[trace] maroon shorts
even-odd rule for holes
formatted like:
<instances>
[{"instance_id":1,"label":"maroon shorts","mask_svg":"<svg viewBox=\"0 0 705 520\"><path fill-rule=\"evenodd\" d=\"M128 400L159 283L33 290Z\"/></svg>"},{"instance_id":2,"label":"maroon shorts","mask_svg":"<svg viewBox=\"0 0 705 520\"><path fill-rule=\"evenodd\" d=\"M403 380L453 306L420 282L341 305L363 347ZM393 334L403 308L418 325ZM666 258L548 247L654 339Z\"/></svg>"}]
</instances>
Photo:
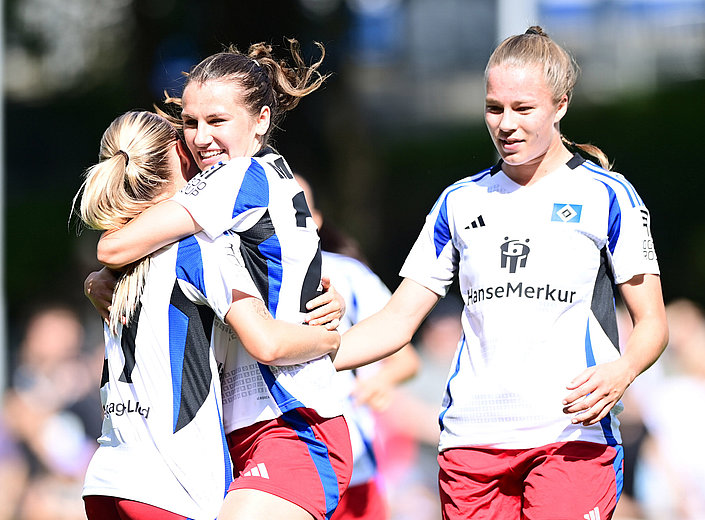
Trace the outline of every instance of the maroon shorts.
<instances>
[{"instance_id":1,"label":"maroon shorts","mask_svg":"<svg viewBox=\"0 0 705 520\"><path fill-rule=\"evenodd\" d=\"M186 520L186 517L165 510L154 506L139 502L120 498L98 495L83 496L86 514L88 520Z\"/></svg>"},{"instance_id":2,"label":"maroon shorts","mask_svg":"<svg viewBox=\"0 0 705 520\"><path fill-rule=\"evenodd\" d=\"M563 520L570 518L607 520L611 518L622 488L623 466L623 447L578 441L552 444L538 448L505 450L470 447L448 449L438 456L440 468L439 483L444 520L511 518L531 520Z\"/></svg>"},{"instance_id":3,"label":"maroon shorts","mask_svg":"<svg viewBox=\"0 0 705 520\"><path fill-rule=\"evenodd\" d=\"M341 499L338 507L332 515L331 520L384 520L388 518L388 514L386 500L375 480L357 485L348 487Z\"/></svg>"},{"instance_id":4,"label":"maroon shorts","mask_svg":"<svg viewBox=\"0 0 705 520\"><path fill-rule=\"evenodd\" d=\"M230 433L227 438L234 469L235 478L229 490L244 489L255 489L280 497L301 507L318 519L328 518L338 505L341 496L348 486L352 471L352 452L347 424L342 416L331 418L321 418L314 410L300 408L285 413L277 419L259 422Z\"/></svg>"}]
</instances>

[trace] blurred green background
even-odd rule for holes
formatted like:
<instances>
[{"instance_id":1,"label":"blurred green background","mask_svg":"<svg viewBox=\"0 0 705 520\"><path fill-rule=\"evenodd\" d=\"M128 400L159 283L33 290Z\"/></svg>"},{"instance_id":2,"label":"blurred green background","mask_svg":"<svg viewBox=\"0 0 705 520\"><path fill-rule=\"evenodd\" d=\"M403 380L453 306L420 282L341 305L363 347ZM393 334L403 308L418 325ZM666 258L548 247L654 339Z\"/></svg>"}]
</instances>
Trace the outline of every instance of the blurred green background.
<instances>
[{"instance_id":1,"label":"blurred green background","mask_svg":"<svg viewBox=\"0 0 705 520\"><path fill-rule=\"evenodd\" d=\"M639 191L652 213L652 229L661 265L666 300L682 296L704 303L705 261L705 225L700 202L705 183L700 166L702 123L705 119L705 57L702 26L693 33L669 26L664 15L630 11L635 27L645 27L630 45L626 29L611 47L609 23L619 2L587 2L593 9L587 14L582 1L572 11L564 9L572 2L515 2L518 15L508 21L499 17L510 2L467 1L317 0L252 2L159 0L121 1L51 0L6 0L5 5L5 270L10 346L21 332L24 317L38 301L66 301L85 309L81 281L98 266L93 256L97 234L89 231L78 235L75 220L69 223L70 206L84 170L96 160L100 134L114 117L130 108L150 109L165 89L178 93L179 73L230 42L244 50L251 42L268 41L281 47L285 36L299 38L308 60L318 57L312 41L322 41L328 52L323 69L333 73L325 89L304 100L284 121L275 142L293 168L311 180L326 218L358 239L372 266L392 289L400 282L396 274L420 228L425 215L443 188L452 182L482 169L497 160L482 120L481 71L504 26L525 29L527 4L550 35L574 51L583 67L583 77L562 129L573 141L598 144ZM663 41L678 43L687 36L691 41L663 56ZM653 54L647 66L624 54L632 46L636 56ZM687 2L703 13L703 2Z\"/></svg>"}]
</instances>

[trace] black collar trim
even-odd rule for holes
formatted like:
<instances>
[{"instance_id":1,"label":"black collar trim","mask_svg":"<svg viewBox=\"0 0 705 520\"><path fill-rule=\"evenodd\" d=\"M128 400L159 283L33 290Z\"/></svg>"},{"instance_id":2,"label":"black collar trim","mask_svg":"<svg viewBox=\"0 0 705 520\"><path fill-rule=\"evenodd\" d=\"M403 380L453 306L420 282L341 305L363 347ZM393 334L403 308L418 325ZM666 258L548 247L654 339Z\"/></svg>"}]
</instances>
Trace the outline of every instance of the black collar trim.
<instances>
[{"instance_id":1,"label":"black collar trim","mask_svg":"<svg viewBox=\"0 0 705 520\"><path fill-rule=\"evenodd\" d=\"M586 161L587 160L577 153L573 154L575 155L565 164L572 170L573 170L575 169Z\"/></svg>"},{"instance_id":2,"label":"black collar trim","mask_svg":"<svg viewBox=\"0 0 705 520\"><path fill-rule=\"evenodd\" d=\"M276 153L273 148L270 147L270 146L266 146L261 148L258 152L254 154L254 157L256 157L260 158L272 153Z\"/></svg>"},{"instance_id":3,"label":"black collar trim","mask_svg":"<svg viewBox=\"0 0 705 520\"><path fill-rule=\"evenodd\" d=\"M580 166L587 160L577 153L574 153L573 157L565 164L572 170L576 169L579 165ZM493 166L490 170L490 175L494 175L500 171L503 163L503 160L500 159L498 163Z\"/></svg>"},{"instance_id":4,"label":"black collar trim","mask_svg":"<svg viewBox=\"0 0 705 520\"><path fill-rule=\"evenodd\" d=\"M503 161L504 160L500 159L497 164L494 165L490 170L490 175L494 175L500 171L501 171L501 167L503 163Z\"/></svg>"}]
</instances>

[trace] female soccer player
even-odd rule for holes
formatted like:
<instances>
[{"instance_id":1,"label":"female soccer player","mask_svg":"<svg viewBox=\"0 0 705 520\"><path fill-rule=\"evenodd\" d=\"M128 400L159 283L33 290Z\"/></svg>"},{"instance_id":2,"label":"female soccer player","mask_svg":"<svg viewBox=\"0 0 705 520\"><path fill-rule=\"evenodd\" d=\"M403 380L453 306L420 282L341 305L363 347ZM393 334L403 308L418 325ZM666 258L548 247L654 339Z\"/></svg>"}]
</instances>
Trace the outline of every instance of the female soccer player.
<instances>
[{"instance_id":1,"label":"female soccer player","mask_svg":"<svg viewBox=\"0 0 705 520\"><path fill-rule=\"evenodd\" d=\"M569 54L549 38L540 27L531 27L525 34L509 37L492 53L486 68L485 122L501 159L497 165L453 184L441 193L401 271L404 279L384 310L347 331L335 360L338 368L349 368L404 346L457 274L465 307L462 319L464 333L451 368L440 413L440 485L443 517L447 519L518 518L611 518L621 490L622 454L617 416L624 391L635 378L655 362L667 343L667 329L658 268L649 228L649 214L637 192L623 176L612 171L598 148L573 145L560 135L559 123L566 113L578 70ZM621 356L618 347L614 301L616 285L635 325Z\"/></svg>"},{"instance_id":2,"label":"female soccer player","mask_svg":"<svg viewBox=\"0 0 705 520\"><path fill-rule=\"evenodd\" d=\"M215 519L232 478L232 469L222 422L221 389L212 345L220 342L217 326L211 342L211 329L221 320L230 325L247 349L254 353L272 348L290 348L295 356L304 350L317 355L336 350L340 335L321 327L302 326L271 319L239 253L238 235L222 235L212 240L200 232L164 248L128 269L118 282L105 335L106 346L101 395L104 417L99 446L88 467L83 494L89 520L150 519ZM108 230L117 228L149 206L167 198L184 185L192 162L175 129L166 119L149 112L129 112L113 121L101 140L100 162L88 170L81 192L80 218L90 228Z\"/></svg>"},{"instance_id":3,"label":"female soccer player","mask_svg":"<svg viewBox=\"0 0 705 520\"><path fill-rule=\"evenodd\" d=\"M294 108L303 97L318 89L326 78L317 71L324 57L309 67L304 65L295 41L290 42L294 66L274 58L270 45L253 44L246 55L233 48L206 58L190 71L181 99L171 99L181 106L181 123L186 144L202 172L170 200L153 207L116 232L104 235L98 246L99 261L111 267L123 266L169 243L201 230L213 239L224 232L239 234L244 261L272 316L294 323L304 322L307 302L317 295L321 277L321 256L318 236L302 191L283 157L267 145L272 129L285 113ZM216 357L223 360L223 414L232 460L238 473L230 489L219 519L238 519L264 516L295 519L326 518L332 513L349 481L352 463L348 432L342 414L343 397L330 386L336 371L328 355L297 360L275 352L262 359L242 354L226 344Z\"/></svg>"}]
</instances>

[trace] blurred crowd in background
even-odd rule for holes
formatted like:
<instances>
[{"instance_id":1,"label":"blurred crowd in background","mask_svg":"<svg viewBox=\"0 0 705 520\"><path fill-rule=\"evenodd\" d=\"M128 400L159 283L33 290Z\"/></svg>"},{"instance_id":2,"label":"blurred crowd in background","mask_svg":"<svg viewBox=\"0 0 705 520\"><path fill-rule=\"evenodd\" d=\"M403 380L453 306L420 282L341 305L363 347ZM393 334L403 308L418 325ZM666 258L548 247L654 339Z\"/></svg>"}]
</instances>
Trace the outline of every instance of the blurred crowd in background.
<instances>
[{"instance_id":1,"label":"blurred crowd in background","mask_svg":"<svg viewBox=\"0 0 705 520\"><path fill-rule=\"evenodd\" d=\"M102 337L95 333L97 314L86 324L74 308L54 304L35 311L27 321L0 414L0 520L84 520L81 490L86 466L96 446L102 418L98 391L103 357ZM667 303L671 339L663 357L630 387L624 397L625 411L620 415L625 449L625 487L615 517L619 520L702 520L705 516L705 446L700 439L705 427L702 403L705 399L705 314L700 306L683 298ZM431 313L413 341L421 359L421 368L416 377L396 389L388 407L376 412L377 430L376 444L381 481L387 495L391 520L436 520L440 519L437 484L438 413L448 371L461 332L460 317L463 302L452 292ZM621 342L631 332L628 315L619 308Z\"/></svg>"}]
</instances>

